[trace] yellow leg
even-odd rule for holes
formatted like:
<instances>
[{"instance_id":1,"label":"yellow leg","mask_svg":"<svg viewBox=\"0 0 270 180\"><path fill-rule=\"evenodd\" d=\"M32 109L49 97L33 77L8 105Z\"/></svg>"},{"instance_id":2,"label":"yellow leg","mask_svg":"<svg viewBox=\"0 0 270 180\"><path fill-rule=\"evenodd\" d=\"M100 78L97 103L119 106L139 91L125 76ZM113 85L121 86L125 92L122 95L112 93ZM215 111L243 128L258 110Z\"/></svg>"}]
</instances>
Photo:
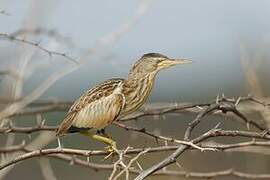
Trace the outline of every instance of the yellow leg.
<instances>
[{"instance_id":1,"label":"yellow leg","mask_svg":"<svg viewBox=\"0 0 270 180\"><path fill-rule=\"evenodd\" d=\"M95 140L100 141L104 143L110 145L104 149L109 153L110 153L109 156L115 152L117 152L116 142L110 138L106 137L104 137L104 136L89 132L90 131L83 131L79 133L81 134Z\"/></svg>"},{"instance_id":2,"label":"yellow leg","mask_svg":"<svg viewBox=\"0 0 270 180\"><path fill-rule=\"evenodd\" d=\"M98 129L97 134L107 138L112 139L112 136L106 133L105 130L106 129L102 129L100 130L99 131Z\"/></svg>"}]
</instances>

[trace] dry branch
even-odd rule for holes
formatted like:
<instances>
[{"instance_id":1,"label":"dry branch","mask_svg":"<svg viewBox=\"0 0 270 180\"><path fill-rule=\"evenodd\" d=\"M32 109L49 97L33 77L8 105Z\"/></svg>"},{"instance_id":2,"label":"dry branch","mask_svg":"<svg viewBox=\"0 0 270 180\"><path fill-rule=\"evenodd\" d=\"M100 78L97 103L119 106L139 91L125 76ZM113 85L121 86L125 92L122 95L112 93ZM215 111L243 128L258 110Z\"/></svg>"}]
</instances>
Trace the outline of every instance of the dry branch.
<instances>
[{"instance_id":1,"label":"dry branch","mask_svg":"<svg viewBox=\"0 0 270 180\"><path fill-rule=\"evenodd\" d=\"M78 61L73 58L69 56L65 53L62 53L55 51L50 50L42 46L41 46L39 42L33 42L29 40L17 38L16 36L13 36L9 34L5 33L0 33L0 37L1 37L7 40L14 41L25 44L35 47L46 53L50 56L59 56L64 58L78 65Z\"/></svg>"},{"instance_id":2,"label":"dry branch","mask_svg":"<svg viewBox=\"0 0 270 180\"><path fill-rule=\"evenodd\" d=\"M193 130L201 121L204 117L215 111L220 110L224 113L228 113L226 112L231 111L233 112L238 116L243 119L243 115L240 113L236 113L232 110L236 110L236 106L240 103L243 98L239 98L233 103L223 103L227 101L223 98L220 100L218 96L216 102L217 103L213 103L198 114L196 118L190 123L189 124L184 136L184 140L188 141L190 138ZM170 155L166 158L165 159L140 173L136 178L136 180L141 180L161 169L168 166L169 165L175 163L177 158L189 148L189 146L185 145L180 145L177 150L176 150ZM209 131L205 134L204 135L212 137L221 136L239 136L250 137L250 133L254 133L254 132L232 131L219 131L218 129L214 128L214 129ZM261 130L263 130L263 132L259 133L255 133L254 136L256 138L263 138L267 136L269 136L269 131L265 128L261 126L256 123L252 123L253 126ZM201 141L205 139L203 135L192 141L190 142L196 143ZM246 122L250 123L251 122L246 119L248 118L244 118ZM211 135L208 134L210 133Z\"/></svg>"},{"instance_id":3,"label":"dry branch","mask_svg":"<svg viewBox=\"0 0 270 180\"><path fill-rule=\"evenodd\" d=\"M106 152L102 150L87 150L62 148L42 149L36 150L26 148L25 142L24 144L1 148L0 153L6 154L16 152L22 152L24 153L9 161L1 164L0 169L5 168L31 158L38 157L46 157L59 159L70 162L73 164L81 165L96 170L111 170L114 172L111 177L116 179L125 173L127 178L130 178L130 174L134 174L138 175L137 179L143 179L150 175L156 175L179 176L198 178L206 178L228 176L234 176L249 179L266 179L270 176L267 174L250 174L232 170L232 169L221 171L205 173L189 172L164 170L165 167L176 162L176 159L187 150L219 150L225 152L238 148L253 147L261 146L266 147L270 147L270 136L268 130L262 125L250 120L236 108L243 102L251 102L259 104L263 107L268 106L265 102L257 101L254 97L249 96L236 99L237 100L223 97L208 103L194 103L168 104L164 106L154 106L146 108L124 119L120 122L115 122L114 125L129 131L136 132L165 142L165 146L138 148L128 148L119 151L124 153L120 159L112 164L97 164L77 158L79 156L88 158L91 156L107 156ZM190 122L182 140L175 138L159 135L146 130L145 128L133 127L123 123L128 120L134 120L148 116L162 115L168 113L182 112L192 110L193 113L199 112L194 120ZM222 130L217 126L202 134L197 137L192 138L192 133L202 120L206 120L208 116L219 114L221 113L226 116L229 111L257 130L251 130L247 131L239 130ZM27 107L16 113L15 116L34 115L54 111L62 111L67 110L71 103L69 102L54 102L45 101L41 102L34 102ZM142 171L141 170L131 166L137 159L140 155L145 154L158 153L161 152L174 152L164 160L150 168ZM6 134L13 133L30 133L46 131L55 131L58 126L47 126L43 120L41 123L31 127L18 127L11 124L0 128L0 133ZM220 144L207 142L208 139L213 139L217 137L243 137L250 138L250 141L240 142L232 144ZM123 155L134 155L134 158L125 164ZM173 145L166 144L173 143ZM117 172L119 168L121 169Z\"/></svg>"},{"instance_id":4,"label":"dry branch","mask_svg":"<svg viewBox=\"0 0 270 180\"><path fill-rule=\"evenodd\" d=\"M11 165L30 158L42 156L47 156L53 154L67 154L72 155L83 156L87 157L95 155L103 155L101 156L107 155L107 152L102 150L92 150L94 151L76 149L56 148L51 149L29 150L25 149L23 145L18 145L20 146L16 146L9 149L0 149L0 152L4 153L18 151L22 151L27 152L27 153L17 157L17 158L0 166L0 170L5 168ZM242 131L223 130L215 128L190 141L195 144L207 139L215 137L224 136L240 136L254 138L259 138L263 139L270 140L270 136L269 135L265 135L261 133ZM147 153L165 151L172 150L176 148L176 147L181 149L184 147L185 149L189 146L184 144L185 145L173 146L165 146L153 148L148 148ZM131 149L126 151L126 154L134 154L141 152L145 150L144 148L138 149ZM212 145L211 148L215 148L218 149L222 147L223 146L216 146ZM231 145L232 147L230 148L235 148L235 146ZM171 160L175 162L175 159L171 159ZM229 146L227 146L226 149L229 149ZM260 145L266 145L266 143L262 144ZM257 145L259 144L261 143L257 143ZM246 144L248 145L252 145L250 144ZM243 145L241 146L247 146ZM197 149L196 146L195 149ZM121 150L124 151L126 150Z\"/></svg>"}]
</instances>

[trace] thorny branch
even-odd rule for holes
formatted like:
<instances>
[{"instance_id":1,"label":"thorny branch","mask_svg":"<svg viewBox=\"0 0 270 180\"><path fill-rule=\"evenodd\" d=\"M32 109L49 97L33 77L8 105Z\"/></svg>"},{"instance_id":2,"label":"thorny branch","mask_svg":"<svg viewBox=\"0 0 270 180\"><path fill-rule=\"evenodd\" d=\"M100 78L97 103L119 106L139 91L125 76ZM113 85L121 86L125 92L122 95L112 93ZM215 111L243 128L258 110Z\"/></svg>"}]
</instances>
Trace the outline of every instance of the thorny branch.
<instances>
[{"instance_id":1,"label":"thorny branch","mask_svg":"<svg viewBox=\"0 0 270 180\"><path fill-rule=\"evenodd\" d=\"M103 150L92 150L94 151L75 149L57 148L49 149L33 150L29 150L24 147L24 143L17 146L11 147L4 149L0 149L0 153L5 153L17 151L23 151L27 153L14 159L14 160L0 166L0 170L5 168L11 165L30 158L41 156L45 156L53 154L65 154L81 156L89 157L90 156L106 156L107 152ZM224 136L240 136L245 137L258 138L266 140L270 140L269 136L265 137L263 134L243 131L220 130L215 128L200 136L192 140L192 142L197 143L210 138ZM254 142L250 142L240 143L228 145L208 145L204 148L214 148L222 150L239 147L250 146L252 145L269 146L269 142ZM160 147L147 148L147 153L167 151L171 151L176 149L181 146L162 146ZM125 154L136 154L145 150L145 148L131 149L132 148L125 150L121 150L121 152L125 151ZM192 148L197 149L196 146ZM188 146L185 143L184 146Z\"/></svg>"},{"instance_id":2,"label":"thorny branch","mask_svg":"<svg viewBox=\"0 0 270 180\"><path fill-rule=\"evenodd\" d=\"M228 112L226 111L231 111L231 106L224 106L223 104L224 100L220 101L219 97L217 97L216 103L214 103L209 106L199 113L194 120L190 123L189 123L188 127L185 132L184 139L185 140L189 140L191 136L191 134L193 130L201 121L204 117L213 112L217 110L221 110L224 113ZM190 147L186 145L180 145L173 153L166 158L155 165L141 172L136 178L136 180L140 180L143 179L159 170L171 164L176 163L176 159ZM236 136L235 132L231 134L232 130L230 133L220 133L217 131L210 131L207 133L213 133L213 135L223 135ZM256 128L263 129L264 129L264 132L260 135L263 137L267 134L269 133L267 129L260 126L258 128L257 125L253 124ZM241 99L240 97L234 104L234 107L238 105L240 103ZM195 139L191 141L197 143L199 138L200 139L204 137L203 136L203 135L197 138L197 140ZM242 134L243 136L248 135L246 134ZM235 114L239 116L239 115L240 114L236 113Z\"/></svg>"},{"instance_id":3,"label":"thorny branch","mask_svg":"<svg viewBox=\"0 0 270 180\"><path fill-rule=\"evenodd\" d=\"M60 43L62 43L69 46L71 48L76 48L77 46L70 37L66 36L64 36L56 30L52 29L47 29L43 27L36 27L38 28L30 29L20 29L10 34L13 37L17 37L25 35L42 35L46 37L50 37L50 38L54 39Z\"/></svg>"},{"instance_id":4,"label":"thorny branch","mask_svg":"<svg viewBox=\"0 0 270 180\"><path fill-rule=\"evenodd\" d=\"M39 42L33 42L29 40L18 38L15 36L9 35L11 34L4 33L0 33L0 37L1 37L8 40L15 41L21 43L27 44L35 47L46 53L50 56L56 55L54 56L60 56L67 59L68 60L78 65L78 61L73 58L69 56L65 53L62 53L55 51L50 50L42 46L41 46Z\"/></svg>"},{"instance_id":5,"label":"thorny branch","mask_svg":"<svg viewBox=\"0 0 270 180\"><path fill-rule=\"evenodd\" d=\"M108 154L103 150L89 150L62 148L60 147L49 149L41 149L35 150L26 148L25 141L21 144L2 148L0 148L0 153L4 154L16 152L22 152L24 153L11 160L0 165L0 170L10 166L31 158L38 157L47 157L72 162L72 164L76 164L96 170L112 170L111 179L116 179L125 174L128 180L131 174L138 175L137 179L143 179L149 175L176 176L183 176L189 178L209 178L225 176L234 176L249 179L266 179L270 177L270 174L249 174L231 169L215 172L203 173L169 170L163 168L171 164L176 163L176 159L187 150L216 150L226 152L237 148L254 147L258 146L269 147L270 135L267 128L260 124L250 120L236 108L245 102L252 102L264 107L268 106L266 102L257 101L255 97L249 96L243 98L231 99L225 97L219 98L212 102L208 103L191 103L171 104L161 107L154 107L142 110L119 122L113 123L118 127L130 131L136 132L153 138L165 142L165 145L161 146L141 148L127 148L119 151L121 155L118 160L112 164L97 164L89 162L89 157L94 156L105 156ZM135 127L122 123L126 120L136 120L143 117L161 115L168 113L177 113L190 110L194 113L198 113L195 119L188 124L183 140L155 134L143 128ZM233 114L241 119L250 126L249 131L237 130L227 130L219 129L218 126L196 137L192 138L192 133L202 120L206 120L207 116L215 115L220 113L226 116L228 112L232 112ZM35 102L16 114L16 116L33 115L54 111L53 108L66 110L71 103L67 102L46 102ZM41 121L38 125L30 127L18 127L11 124L0 128L0 133L4 134L15 133L35 133L43 131L55 131L58 127L45 125L45 121ZM172 154L149 169L143 170L137 161L140 156L144 154L158 153L161 152L173 152ZM212 143L206 140L222 136L231 137L244 137L249 138L252 140L230 144L224 144ZM87 162L78 157L87 157ZM134 155L134 157L126 157L128 155ZM138 167L133 167L136 162ZM31 108L35 109L31 112ZM127 161L128 158L131 160Z\"/></svg>"}]
</instances>

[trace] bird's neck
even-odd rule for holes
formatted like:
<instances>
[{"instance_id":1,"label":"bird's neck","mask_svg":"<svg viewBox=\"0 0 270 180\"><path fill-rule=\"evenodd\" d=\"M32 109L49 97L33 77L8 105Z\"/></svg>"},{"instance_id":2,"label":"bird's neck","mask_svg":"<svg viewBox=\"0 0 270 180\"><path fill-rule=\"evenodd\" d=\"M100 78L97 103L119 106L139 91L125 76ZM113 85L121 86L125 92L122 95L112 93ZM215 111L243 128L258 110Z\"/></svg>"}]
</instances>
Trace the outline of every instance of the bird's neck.
<instances>
[{"instance_id":1,"label":"bird's neck","mask_svg":"<svg viewBox=\"0 0 270 180\"><path fill-rule=\"evenodd\" d=\"M153 84L156 74L154 73L150 73L146 74L143 74L129 75L127 79L126 78L126 83L129 87L136 88L141 88L145 86L145 87Z\"/></svg>"},{"instance_id":2,"label":"bird's neck","mask_svg":"<svg viewBox=\"0 0 270 180\"><path fill-rule=\"evenodd\" d=\"M157 72L145 73L141 72L137 72L133 73L135 72L130 72L128 75L127 79L125 80L128 81L129 81L133 83L141 79L150 78L154 78Z\"/></svg>"},{"instance_id":3,"label":"bird's neck","mask_svg":"<svg viewBox=\"0 0 270 180\"><path fill-rule=\"evenodd\" d=\"M127 113L133 112L142 106L149 96L151 92L154 82L156 74L157 73L150 73L146 74L138 74L134 75L130 74L129 75L125 82L124 87L124 92L126 99L126 104L128 104L130 105L126 107L124 111Z\"/></svg>"}]
</instances>

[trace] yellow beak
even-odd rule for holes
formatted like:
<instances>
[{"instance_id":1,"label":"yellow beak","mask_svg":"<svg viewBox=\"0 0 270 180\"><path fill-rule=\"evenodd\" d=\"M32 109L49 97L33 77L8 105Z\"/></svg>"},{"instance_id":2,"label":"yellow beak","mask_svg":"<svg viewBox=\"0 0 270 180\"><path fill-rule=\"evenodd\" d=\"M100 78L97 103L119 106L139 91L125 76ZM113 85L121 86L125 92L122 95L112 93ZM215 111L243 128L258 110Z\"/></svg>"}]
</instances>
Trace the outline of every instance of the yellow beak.
<instances>
[{"instance_id":1,"label":"yellow beak","mask_svg":"<svg viewBox=\"0 0 270 180\"><path fill-rule=\"evenodd\" d=\"M164 68L179 64L189 64L193 62L191 60L183 59L165 59L167 60L163 60L159 65Z\"/></svg>"},{"instance_id":2,"label":"yellow beak","mask_svg":"<svg viewBox=\"0 0 270 180\"><path fill-rule=\"evenodd\" d=\"M169 59L169 60L172 65L177 64L188 64L192 63L192 61L187 59Z\"/></svg>"}]
</instances>

